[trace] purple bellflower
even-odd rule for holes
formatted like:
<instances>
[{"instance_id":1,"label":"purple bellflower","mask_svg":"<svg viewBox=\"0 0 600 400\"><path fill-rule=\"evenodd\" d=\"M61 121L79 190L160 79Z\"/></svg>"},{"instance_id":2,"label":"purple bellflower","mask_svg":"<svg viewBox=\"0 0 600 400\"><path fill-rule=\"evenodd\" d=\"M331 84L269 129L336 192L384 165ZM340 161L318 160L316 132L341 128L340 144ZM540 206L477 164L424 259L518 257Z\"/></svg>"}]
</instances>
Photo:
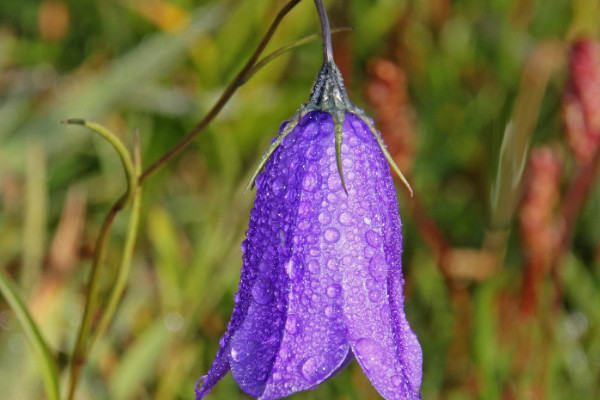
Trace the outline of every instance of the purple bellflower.
<instances>
[{"instance_id":1,"label":"purple bellflower","mask_svg":"<svg viewBox=\"0 0 600 400\"><path fill-rule=\"evenodd\" d=\"M317 77L310 99L291 120L284 122L253 179L257 190L246 239L242 244L243 262L239 287L232 316L211 369L196 385L196 400L202 399L229 370L243 391L257 399L278 399L297 392L314 388L356 359L378 392L386 399L419 399L422 376L422 353L420 345L404 314L403 279L401 267L402 237L396 194L388 163L391 159L372 121L348 99L340 73L325 45L326 59Z\"/></svg>"}]
</instances>

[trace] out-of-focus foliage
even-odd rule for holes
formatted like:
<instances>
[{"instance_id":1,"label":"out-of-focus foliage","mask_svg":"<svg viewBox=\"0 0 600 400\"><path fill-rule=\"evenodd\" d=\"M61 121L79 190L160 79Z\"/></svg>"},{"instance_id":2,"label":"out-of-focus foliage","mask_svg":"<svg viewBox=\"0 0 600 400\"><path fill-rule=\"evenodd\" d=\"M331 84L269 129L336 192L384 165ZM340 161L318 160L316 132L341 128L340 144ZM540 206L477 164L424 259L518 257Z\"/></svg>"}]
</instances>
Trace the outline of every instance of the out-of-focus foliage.
<instances>
[{"instance_id":1,"label":"out-of-focus foliage","mask_svg":"<svg viewBox=\"0 0 600 400\"><path fill-rule=\"evenodd\" d=\"M566 143L560 107L567 77L568 47L579 31L598 36L587 20L598 21L596 1L450 0L334 0L327 2L333 26L353 26L355 31L336 34L333 44L352 99L375 117L399 164L410 173L417 197L400 196L405 238L404 261L408 317L424 349L423 399L600 398L600 185L593 184L566 249L539 269L533 249L547 248L540 242L563 231L560 216L579 168ZM78 127L60 125L66 118L85 118L103 123L130 145L134 127L139 129L144 163L147 167L195 125L251 54L282 2L273 0L0 0L0 268L13 278L56 358L65 384L67 366L81 318L93 244L109 207L122 193L126 185L118 157L106 143ZM243 191L251 172L280 124L305 101L322 57L317 40L284 55L268 65L241 88L219 116L187 151L145 182L141 222L130 282L113 324L97 344L85 365L78 399L192 399L195 380L208 370L233 305L241 263L240 247L254 194ZM0 392L5 399L39 399L43 394L40 371L13 312L0 297ZM530 149L545 145L523 174L523 184L510 193L502 189L500 205L491 206L502 142L511 132ZM292 396L298 399L375 399L380 398L355 363L316 390ZM287 16L269 46L270 51L319 30L319 25L312 1L304 0ZM127 212L118 216L101 276L101 292L106 294L113 283L126 235ZM206 398L247 399L229 376ZM531 224L525 207L556 219L556 229ZM531 192L531 175L544 182L549 194L541 199ZM519 159L508 151L508 160Z\"/></svg>"}]
</instances>

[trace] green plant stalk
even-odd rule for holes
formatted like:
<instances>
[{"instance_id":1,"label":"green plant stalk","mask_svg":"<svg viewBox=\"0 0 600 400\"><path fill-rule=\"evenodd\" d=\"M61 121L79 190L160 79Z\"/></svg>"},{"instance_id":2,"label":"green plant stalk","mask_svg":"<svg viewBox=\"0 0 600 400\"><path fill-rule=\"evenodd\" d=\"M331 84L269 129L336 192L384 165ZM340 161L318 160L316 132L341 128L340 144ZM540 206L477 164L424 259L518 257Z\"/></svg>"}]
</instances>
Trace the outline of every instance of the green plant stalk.
<instances>
[{"instance_id":1,"label":"green plant stalk","mask_svg":"<svg viewBox=\"0 0 600 400\"><path fill-rule=\"evenodd\" d=\"M92 318L98 299L99 272L106 255L106 248L114 220L118 212L129 203L134 195L137 182L135 168L130 155L123 143L110 131L98 124L80 119L71 119L62 122L69 124L80 124L99 134L110 143L120 156L125 171L127 182L127 190L111 208L103 224L97 240L91 269L84 313L77 337L71 360L70 371L70 383L68 399L73 399L75 391L87 352L86 341L91 330Z\"/></svg>"},{"instance_id":2,"label":"green plant stalk","mask_svg":"<svg viewBox=\"0 0 600 400\"><path fill-rule=\"evenodd\" d=\"M113 318L117 308L127 284L131 269L133 253L138 231L140 216L142 193L142 186L136 185L132 202L132 207L122 259L117 273L117 277L110 294L108 304L89 342L87 349L87 353L91 352L91 349L95 343L105 332ZM134 155L134 165L136 176L141 174L142 168L138 136L136 130L135 134Z\"/></svg>"},{"instance_id":3,"label":"green plant stalk","mask_svg":"<svg viewBox=\"0 0 600 400\"><path fill-rule=\"evenodd\" d=\"M317 34L312 34L298 40L292 42L272 52L263 58L252 67L248 72L246 78L239 84L242 85L247 81L253 76L261 69L269 63L281 55L287 52L299 47L303 45L311 42L321 37L321 35ZM340 28L336 28L331 30L332 34L338 33L346 31L350 31L354 28L345 27Z\"/></svg>"},{"instance_id":4,"label":"green plant stalk","mask_svg":"<svg viewBox=\"0 0 600 400\"><path fill-rule=\"evenodd\" d=\"M302 0L289 0L280 10L276 16L254 52L242 69L225 89L217 101L201 121L173 147L166 153L142 172L140 179L140 184L144 182L147 178L179 154L192 143L195 138L206 128L219 113L232 96L237 90L247 79L255 64L274 34L277 28L287 13L297 5Z\"/></svg>"},{"instance_id":5,"label":"green plant stalk","mask_svg":"<svg viewBox=\"0 0 600 400\"><path fill-rule=\"evenodd\" d=\"M60 392L58 376L58 370L54 359L37 325L31 316L22 300L16 291L14 285L1 269L0 271L0 290L18 319L34 352L37 362L41 369L42 377L47 398L50 400L60 400Z\"/></svg>"},{"instance_id":6,"label":"green plant stalk","mask_svg":"<svg viewBox=\"0 0 600 400\"><path fill-rule=\"evenodd\" d=\"M91 269L84 313L71 359L70 376L70 383L68 399L73 399L75 391L79 378L82 366L85 361L87 345L86 340L91 329L92 313L95 308L98 298L99 273L100 267L104 262L106 254L106 246L114 220L117 214L124 206L128 198L127 194L123 194L115 204L111 208L103 224L97 240Z\"/></svg>"},{"instance_id":7,"label":"green plant stalk","mask_svg":"<svg viewBox=\"0 0 600 400\"><path fill-rule=\"evenodd\" d=\"M110 143L117 152L123 165L125 171L127 182L126 204L131 201L135 187L137 183L137 177L135 173L135 168L128 150L119 138L103 126L99 124L81 119L70 119L61 122L65 124L75 124L84 126L100 135Z\"/></svg>"}]
</instances>

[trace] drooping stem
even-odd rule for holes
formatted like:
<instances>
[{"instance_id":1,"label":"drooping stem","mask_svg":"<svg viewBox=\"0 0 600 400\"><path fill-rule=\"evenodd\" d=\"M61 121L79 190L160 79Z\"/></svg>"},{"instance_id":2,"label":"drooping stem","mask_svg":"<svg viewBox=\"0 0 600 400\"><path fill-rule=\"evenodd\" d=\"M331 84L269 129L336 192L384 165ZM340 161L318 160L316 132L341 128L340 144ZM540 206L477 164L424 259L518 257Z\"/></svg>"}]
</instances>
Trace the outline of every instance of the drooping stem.
<instances>
[{"instance_id":1,"label":"drooping stem","mask_svg":"<svg viewBox=\"0 0 600 400\"><path fill-rule=\"evenodd\" d=\"M287 13L298 4L302 0L289 0L280 10L249 60L235 78L227 87L217 101L201 121L169 151L143 171L139 179L140 184L144 182L147 178L188 147L199 134L211 123L242 83L246 81L248 76L274 34L277 28Z\"/></svg>"},{"instance_id":2,"label":"drooping stem","mask_svg":"<svg viewBox=\"0 0 600 400\"><path fill-rule=\"evenodd\" d=\"M322 0L314 0L320 19L323 39L324 61L328 63L333 63L334 62L332 46L331 31L329 22L327 14Z\"/></svg>"}]
</instances>

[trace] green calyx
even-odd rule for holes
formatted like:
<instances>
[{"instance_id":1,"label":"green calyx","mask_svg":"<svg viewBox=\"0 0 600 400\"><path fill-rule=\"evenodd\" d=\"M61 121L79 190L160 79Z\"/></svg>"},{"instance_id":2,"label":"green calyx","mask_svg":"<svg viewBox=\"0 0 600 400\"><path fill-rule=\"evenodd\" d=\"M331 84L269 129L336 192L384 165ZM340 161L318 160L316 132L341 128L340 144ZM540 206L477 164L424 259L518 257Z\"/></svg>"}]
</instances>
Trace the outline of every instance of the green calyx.
<instances>
[{"instance_id":1,"label":"green calyx","mask_svg":"<svg viewBox=\"0 0 600 400\"><path fill-rule=\"evenodd\" d=\"M302 118L311 111L319 111L329 113L332 117L334 122L336 159L336 163L344 191L348 194L343 172L342 161L343 126L347 112L354 114L365 123L375 138L386 159L412 195L413 191L406 178L394 161L383 141L381 135L375 128L372 120L367 116L363 110L352 103L347 94L340 71L333 61L325 61L316 78L309 101L303 104L300 109L288 123L263 156L252 176L246 190L253 188L257 177L270 157L285 138L297 125Z\"/></svg>"}]
</instances>

